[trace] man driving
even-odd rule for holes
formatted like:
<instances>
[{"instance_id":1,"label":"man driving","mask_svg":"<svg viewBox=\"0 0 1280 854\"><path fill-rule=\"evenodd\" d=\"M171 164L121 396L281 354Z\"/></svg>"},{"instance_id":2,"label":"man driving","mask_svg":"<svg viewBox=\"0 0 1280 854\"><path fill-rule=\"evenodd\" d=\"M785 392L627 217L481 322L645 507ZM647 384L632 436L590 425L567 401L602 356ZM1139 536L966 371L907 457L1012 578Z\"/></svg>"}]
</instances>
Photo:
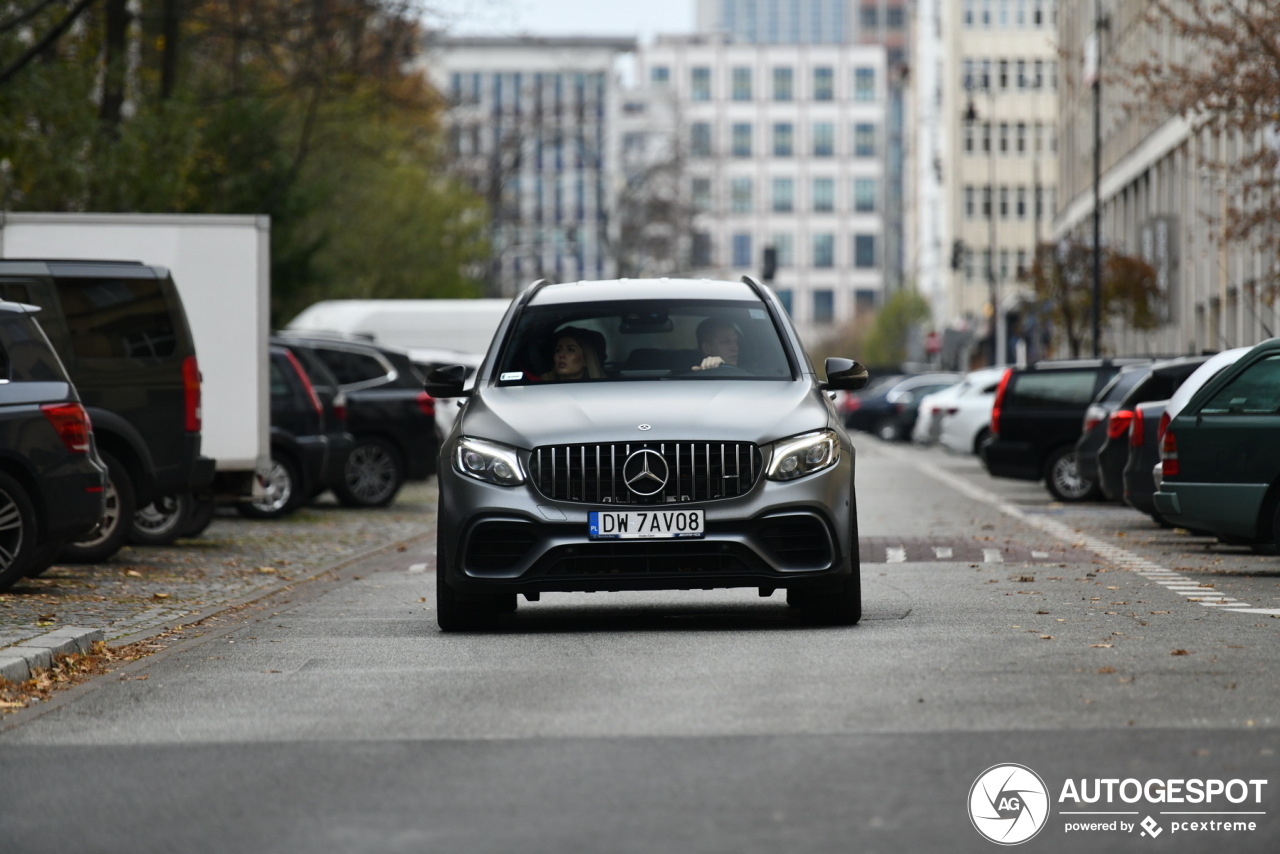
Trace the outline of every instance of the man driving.
<instances>
[{"instance_id":1,"label":"man driving","mask_svg":"<svg viewBox=\"0 0 1280 854\"><path fill-rule=\"evenodd\" d=\"M699 323L696 332L698 346L704 355L704 360L692 370L706 370L715 368L721 365L737 366L739 358L740 338L736 326L731 322L722 318L710 317Z\"/></svg>"}]
</instances>

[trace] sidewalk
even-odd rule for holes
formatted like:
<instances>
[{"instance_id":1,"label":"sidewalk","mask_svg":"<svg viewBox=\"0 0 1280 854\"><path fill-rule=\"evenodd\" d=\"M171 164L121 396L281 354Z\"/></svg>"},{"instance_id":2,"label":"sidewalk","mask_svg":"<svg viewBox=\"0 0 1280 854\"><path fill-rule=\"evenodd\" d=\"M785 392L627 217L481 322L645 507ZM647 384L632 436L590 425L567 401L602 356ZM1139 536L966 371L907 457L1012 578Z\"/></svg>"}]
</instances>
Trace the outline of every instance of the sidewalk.
<instances>
[{"instance_id":1,"label":"sidewalk","mask_svg":"<svg viewBox=\"0 0 1280 854\"><path fill-rule=\"evenodd\" d=\"M362 510L343 508L329 495L279 521L246 520L230 509L220 509L217 518L200 537L165 547L125 547L106 564L56 565L38 578L28 579L0 595L0 650L69 627L101 630L108 644L120 639L159 630L175 622L311 576L356 557L427 533L435 513L436 486L434 479L407 484L390 507Z\"/></svg>"}]
</instances>

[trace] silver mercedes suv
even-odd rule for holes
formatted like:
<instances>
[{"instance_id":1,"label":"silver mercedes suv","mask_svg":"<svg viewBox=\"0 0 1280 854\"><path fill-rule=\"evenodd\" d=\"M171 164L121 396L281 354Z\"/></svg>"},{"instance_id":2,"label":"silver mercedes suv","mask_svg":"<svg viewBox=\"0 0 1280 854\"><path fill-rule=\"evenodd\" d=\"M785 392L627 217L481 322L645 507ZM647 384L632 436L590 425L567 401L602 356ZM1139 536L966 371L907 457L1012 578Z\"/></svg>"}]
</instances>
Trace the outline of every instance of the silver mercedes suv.
<instances>
[{"instance_id":1,"label":"silver mercedes suv","mask_svg":"<svg viewBox=\"0 0 1280 854\"><path fill-rule=\"evenodd\" d=\"M827 359L825 382L816 375L782 306L772 291L748 277L740 282L665 278L532 284L513 301L470 388L464 390L465 367L449 366L433 370L426 389L436 398L465 398L460 414L442 446L438 477L437 614L444 632L496 627L501 614L515 612L518 594L534 602L545 592L758 587L764 596L785 588L788 602L816 623L854 624L862 616L853 448L826 392L863 387L867 370L852 359Z\"/></svg>"}]
</instances>

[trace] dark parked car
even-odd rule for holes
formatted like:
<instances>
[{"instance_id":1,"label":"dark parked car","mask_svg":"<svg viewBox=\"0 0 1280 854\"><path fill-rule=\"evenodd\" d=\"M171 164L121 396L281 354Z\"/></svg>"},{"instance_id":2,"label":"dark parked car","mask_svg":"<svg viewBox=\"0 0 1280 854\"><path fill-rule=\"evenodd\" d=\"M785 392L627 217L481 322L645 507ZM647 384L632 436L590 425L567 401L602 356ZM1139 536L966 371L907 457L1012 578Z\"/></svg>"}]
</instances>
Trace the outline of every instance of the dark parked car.
<instances>
[{"instance_id":1,"label":"dark parked car","mask_svg":"<svg viewBox=\"0 0 1280 854\"><path fill-rule=\"evenodd\" d=\"M1154 499L1158 512L1173 525L1214 534L1226 542L1274 545L1280 542L1280 337L1259 344L1207 382L1167 424L1161 443L1162 477Z\"/></svg>"},{"instance_id":2,"label":"dark parked car","mask_svg":"<svg viewBox=\"0 0 1280 854\"><path fill-rule=\"evenodd\" d=\"M405 351L377 346L365 340L314 333L302 334L285 330L276 337L297 352L304 348L317 357L328 369L344 393L347 406L347 428L356 441L347 458L343 477L332 489L343 505L364 507L382 506L390 503L406 480L423 480L435 472L440 441L435 418L435 401L424 389L424 380Z\"/></svg>"},{"instance_id":3,"label":"dark parked car","mask_svg":"<svg viewBox=\"0 0 1280 854\"><path fill-rule=\"evenodd\" d=\"M292 512L312 497L340 482L354 439L345 429L346 411L345 397L323 364L310 352L302 348L296 353L289 347L274 342L269 349L271 467L262 487L262 499L236 505L240 513L251 518L277 518Z\"/></svg>"},{"instance_id":4,"label":"dark parked car","mask_svg":"<svg viewBox=\"0 0 1280 854\"><path fill-rule=\"evenodd\" d=\"M166 268L128 262L84 261L0 260L0 288L5 299L41 306L40 323L74 383L93 424L98 450L108 470L107 509L100 525L87 536L66 543L60 555L62 560L93 562L111 557L129 538L136 510L170 495L188 493L207 486L214 477L214 460L200 456L201 409L199 368L187 318L174 282ZM159 533L158 542L176 534L185 520L174 518L171 531Z\"/></svg>"},{"instance_id":5,"label":"dark parked car","mask_svg":"<svg viewBox=\"0 0 1280 854\"><path fill-rule=\"evenodd\" d=\"M1159 463L1159 428L1168 400L1157 400L1140 403L1133 408L1132 418L1128 431L1128 451L1122 476L1123 498L1126 504L1149 516L1160 525L1167 527L1171 524L1156 510L1154 500L1155 486L1153 470Z\"/></svg>"},{"instance_id":6,"label":"dark parked car","mask_svg":"<svg viewBox=\"0 0 1280 854\"><path fill-rule=\"evenodd\" d=\"M860 620L861 600L853 446L826 392L863 386L867 371L851 359L826 359L824 381L815 373L776 294L747 277L741 282L676 279L535 283L518 296L499 330L440 456L437 556L437 618L445 632L485 627L516 607L518 593L533 601L546 592L757 587L765 596L780 588L809 619L849 625ZM549 382L553 348L569 331L594 352L601 371L589 379ZM697 329L710 321L735 332L743 361L697 371ZM462 396L466 369L458 365L433 371L427 390L444 399Z\"/></svg>"},{"instance_id":7,"label":"dark parked car","mask_svg":"<svg viewBox=\"0 0 1280 854\"><path fill-rule=\"evenodd\" d=\"M1091 457L1098 484L1104 496L1111 501L1122 501L1124 497L1124 472L1131 449L1130 427L1134 423L1136 408L1141 403L1168 400L1186 378L1190 376L1209 357L1205 356L1192 356L1154 363L1108 413L1101 444ZM1083 437L1077 448L1078 461L1083 463L1085 456ZM1123 371L1117 379L1127 376Z\"/></svg>"},{"instance_id":8,"label":"dark parked car","mask_svg":"<svg viewBox=\"0 0 1280 854\"><path fill-rule=\"evenodd\" d=\"M982 458L992 476L1028 480L1043 480L1048 490L1055 498L1065 501L1085 500L1098 494L1096 483L1080 476L1076 464L1075 446L1081 435L1084 412L1101 391L1125 365L1150 363L1149 359L1080 360L1042 361L1025 368L1010 368L998 388L992 411L992 438L983 448Z\"/></svg>"},{"instance_id":9,"label":"dark parked car","mask_svg":"<svg viewBox=\"0 0 1280 854\"><path fill-rule=\"evenodd\" d=\"M1126 395L1149 375L1150 364L1125 366L1100 390L1085 410L1081 434L1076 444L1076 467L1079 476L1098 485L1098 491L1105 497L1106 493L1100 479L1097 461L1097 454L1107 438L1111 414L1118 409Z\"/></svg>"},{"instance_id":10,"label":"dark parked car","mask_svg":"<svg viewBox=\"0 0 1280 854\"><path fill-rule=\"evenodd\" d=\"M67 374L35 318L39 310L33 306L0 301L0 591L8 588L26 576L41 573L53 562L62 541L82 536L96 527L104 514L106 470L96 452L90 421Z\"/></svg>"},{"instance_id":11,"label":"dark parked car","mask_svg":"<svg viewBox=\"0 0 1280 854\"><path fill-rule=\"evenodd\" d=\"M918 403L926 395L954 385L960 381L961 375L952 373L931 373L905 376L892 381L883 382L874 389L863 394L850 396L846 404L844 418L846 427L872 433L887 441L909 440L918 415Z\"/></svg>"}]
</instances>

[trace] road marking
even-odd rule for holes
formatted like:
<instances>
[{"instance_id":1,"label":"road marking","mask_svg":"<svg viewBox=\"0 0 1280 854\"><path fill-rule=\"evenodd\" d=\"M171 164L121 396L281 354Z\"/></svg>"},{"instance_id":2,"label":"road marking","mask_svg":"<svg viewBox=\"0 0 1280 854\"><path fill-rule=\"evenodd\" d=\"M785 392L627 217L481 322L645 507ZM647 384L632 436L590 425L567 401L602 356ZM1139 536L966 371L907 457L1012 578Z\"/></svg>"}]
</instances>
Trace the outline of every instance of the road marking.
<instances>
[{"instance_id":1,"label":"road marking","mask_svg":"<svg viewBox=\"0 0 1280 854\"><path fill-rule=\"evenodd\" d=\"M416 563L408 566L407 572L412 573L421 573L426 571L427 567L427 563Z\"/></svg>"},{"instance_id":2,"label":"road marking","mask_svg":"<svg viewBox=\"0 0 1280 854\"><path fill-rule=\"evenodd\" d=\"M991 506L1003 513L1050 535L1074 548L1083 548L1093 552L1108 563L1133 572L1174 592L1182 592L1166 582L1175 579L1203 591L1198 600L1195 604L1243 613L1280 616L1280 609L1256 609L1246 602L1233 601L1224 603L1222 597L1214 596L1211 588L1199 588L1198 584L1172 571L1113 544L1085 534L1051 518L1026 512L992 492L978 487L932 463L912 458L907 454L887 446L879 450L901 461L911 464L923 473L951 487L962 494ZM989 551L999 554L997 550L984 550L984 557Z\"/></svg>"},{"instance_id":3,"label":"road marking","mask_svg":"<svg viewBox=\"0 0 1280 854\"><path fill-rule=\"evenodd\" d=\"M1033 558L1037 558L1044 559L1050 556L1048 552L1038 551L1032 551L1031 554Z\"/></svg>"},{"instance_id":4,"label":"road marking","mask_svg":"<svg viewBox=\"0 0 1280 854\"><path fill-rule=\"evenodd\" d=\"M989 563L1004 563L1003 557L999 549L983 549L983 554L984 562Z\"/></svg>"},{"instance_id":5,"label":"road marking","mask_svg":"<svg viewBox=\"0 0 1280 854\"><path fill-rule=\"evenodd\" d=\"M947 560L952 558L953 554L953 549L949 547L940 547L934 547L934 552L937 559L942 560Z\"/></svg>"},{"instance_id":6,"label":"road marking","mask_svg":"<svg viewBox=\"0 0 1280 854\"><path fill-rule=\"evenodd\" d=\"M906 559L906 547L891 547L886 549L886 563L904 563Z\"/></svg>"}]
</instances>

